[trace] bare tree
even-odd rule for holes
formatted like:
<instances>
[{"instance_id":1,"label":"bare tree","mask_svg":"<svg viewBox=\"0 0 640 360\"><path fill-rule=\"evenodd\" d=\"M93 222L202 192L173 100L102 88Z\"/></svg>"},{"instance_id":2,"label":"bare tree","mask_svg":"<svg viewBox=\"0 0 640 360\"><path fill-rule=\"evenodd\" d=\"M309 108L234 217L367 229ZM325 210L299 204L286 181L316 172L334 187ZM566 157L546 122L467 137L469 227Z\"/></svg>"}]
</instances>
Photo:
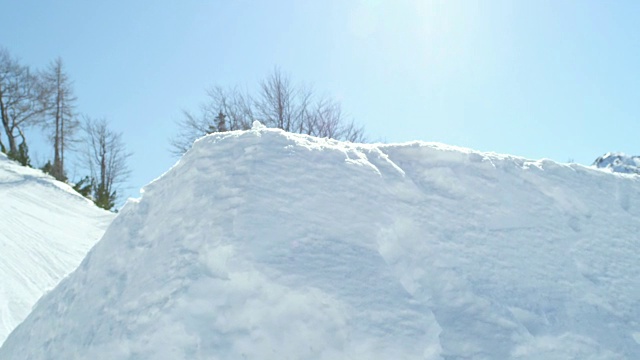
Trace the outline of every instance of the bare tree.
<instances>
[{"instance_id":1,"label":"bare tree","mask_svg":"<svg viewBox=\"0 0 640 360\"><path fill-rule=\"evenodd\" d=\"M252 101L248 96L243 94L236 89L224 89L220 87L214 87L207 91L207 101L200 105L200 110L197 114L183 109L182 116L178 122L179 132L171 140L171 151L178 156L184 154L191 146L194 140L207 134L224 131L243 130L249 129L253 120L253 110L251 105ZM223 118L223 128L220 127L220 119Z\"/></svg>"},{"instance_id":2,"label":"bare tree","mask_svg":"<svg viewBox=\"0 0 640 360\"><path fill-rule=\"evenodd\" d=\"M266 126L279 128L286 131L353 142L365 142L364 129L353 122L346 119L339 103L332 99L325 97L317 99L311 88L300 85L294 85L288 76L285 75L276 67L272 74L261 83L258 97L254 104L258 119L262 121Z\"/></svg>"},{"instance_id":3,"label":"bare tree","mask_svg":"<svg viewBox=\"0 0 640 360\"><path fill-rule=\"evenodd\" d=\"M282 73L279 68L275 68L272 74L260 83L260 91L254 103L258 119L264 124L269 127L279 128L289 132L305 133L305 129L306 117L308 108L311 101L313 92L309 89L302 86L294 86L289 77Z\"/></svg>"},{"instance_id":4,"label":"bare tree","mask_svg":"<svg viewBox=\"0 0 640 360\"><path fill-rule=\"evenodd\" d=\"M307 114L305 120L306 134L314 136L330 138L353 142L365 142L364 129L356 125L353 120L347 120L344 115L340 103L328 98L323 98L317 101Z\"/></svg>"},{"instance_id":5,"label":"bare tree","mask_svg":"<svg viewBox=\"0 0 640 360\"><path fill-rule=\"evenodd\" d=\"M225 116L225 129L217 129L217 131L222 131L245 130L250 128L254 118L252 106L252 100L249 96L244 94L236 88L226 89L218 86L207 90L208 102L202 105L202 110L207 119L213 119L217 121L217 119L221 113Z\"/></svg>"},{"instance_id":6,"label":"bare tree","mask_svg":"<svg viewBox=\"0 0 640 360\"><path fill-rule=\"evenodd\" d=\"M117 199L117 194L118 186L126 180L130 174L126 160L132 155L126 151L122 138L122 134L113 131L109 129L107 121L103 119L97 120L86 118L84 128L88 145L86 155L87 164L90 171L93 185L93 201L99 206L108 210L113 208Z\"/></svg>"},{"instance_id":7,"label":"bare tree","mask_svg":"<svg viewBox=\"0 0 640 360\"><path fill-rule=\"evenodd\" d=\"M176 155L179 156L185 153L191 146L194 140L209 133L209 127L214 123L209 123L208 119L202 116L194 114L193 112L186 110L182 110L182 115L177 123L178 127L178 132L171 138L170 142L171 152Z\"/></svg>"},{"instance_id":8,"label":"bare tree","mask_svg":"<svg viewBox=\"0 0 640 360\"><path fill-rule=\"evenodd\" d=\"M64 70L61 58L57 58L49 66L48 70L42 74L42 78L46 92L46 98L47 115L43 125L51 131L50 137L54 148L54 158L50 173L58 180L65 181L66 179L64 164L64 159L65 151L70 148L79 126L79 122L76 118L74 110L76 98L73 93L72 84Z\"/></svg>"},{"instance_id":9,"label":"bare tree","mask_svg":"<svg viewBox=\"0 0 640 360\"><path fill-rule=\"evenodd\" d=\"M261 82L256 97L241 92L236 89L228 90L216 86L207 92L208 100L200 106L200 112L196 114L183 110L183 115L178 123L179 131L171 142L172 152L177 155L181 155L188 150L195 139L206 134L219 131L249 129L253 120L258 120L269 127L279 128L286 131L353 142L365 142L364 129L347 120L338 102L326 97L317 100L311 88L300 85L294 85L290 79L277 68ZM220 127L220 118L224 119L224 128Z\"/></svg>"},{"instance_id":10,"label":"bare tree","mask_svg":"<svg viewBox=\"0 0 640 360\"><path fill-rule=\"evenodd\" d=\"M16 59L12 57L6 49L0 47L0 118L2 122L2 128L7 139L8 150L0 138L0 149L11 157L20 161L24 165L28 165L27 145L24 130L40 121L46 109L46 105L43 99L44 92L38 77L31 73L28 67L21 65ZM20 138L20 144L17 143Z\"/></svg>"}]
</instances>

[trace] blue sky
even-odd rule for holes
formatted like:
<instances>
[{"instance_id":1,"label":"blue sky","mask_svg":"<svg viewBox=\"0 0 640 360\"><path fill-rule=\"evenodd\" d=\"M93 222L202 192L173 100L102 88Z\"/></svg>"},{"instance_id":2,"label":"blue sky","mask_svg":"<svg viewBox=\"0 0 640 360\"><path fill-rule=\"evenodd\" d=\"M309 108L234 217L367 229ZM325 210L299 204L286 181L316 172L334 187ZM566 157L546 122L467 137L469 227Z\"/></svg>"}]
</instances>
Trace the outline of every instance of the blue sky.
<instances>
[{"instance_id":1,"label":"blue sky","mask_svg":"<svg viewBox=\"0 0 640 360\"><path fill-rule=\"evenodd\" d=\"M195 109L205 98L205 89L215 85L252 88L277 65L295 81L313 85L316 92L339 98L345 111L357 122L365 126L369 139L388 142L431 141L533 158L548 158L562 162L572 159L585 165L609 150L640 154L638 136L640 129L640 1L423 1L419 0L231 1L69 1L2 0L0 19L0 44L28 65L41 69L57 56L62 57L78 98L76 110L95 118L106 118L123 136L131 153L132 174L126 194L137 197L138 189L166 171L176 161L167 146L182 109ZM50 156L48 148L31 145L37 160ZM80 168L68 169L72 176L82 176ZM35 128L29 135L37 139Z\"/></svg>"}]
</instances>

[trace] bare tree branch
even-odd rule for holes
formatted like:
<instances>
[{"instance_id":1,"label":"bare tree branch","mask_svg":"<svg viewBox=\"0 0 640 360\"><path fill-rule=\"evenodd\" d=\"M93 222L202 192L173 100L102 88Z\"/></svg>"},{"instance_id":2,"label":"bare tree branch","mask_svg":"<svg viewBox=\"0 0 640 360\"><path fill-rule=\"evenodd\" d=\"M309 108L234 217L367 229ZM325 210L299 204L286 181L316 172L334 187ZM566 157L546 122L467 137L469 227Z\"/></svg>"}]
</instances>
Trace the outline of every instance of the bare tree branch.
<instances>
[{"instance_id":1,"label":"bare tree branch","mask_svg":"<svg viewBox=\"0 0 640 360\"><path fill-rule=\"evenodd\" d=\"M319 98L317 101L312 88L299 85L293 85L289 77L284 74L276 67L273 72L259 84L258 94L254 97L245 92L241 92L236 89L226 89L219 87L213 87L207 93L207 101L200 106L200 112L196 114L183 110L183 115L178 122L179 131L171 140L171 151L176 155L181 155L189 149L195 139L209 133L220 131L248 129L254 120L259 120L266 126L282 129L286 131L361 143L365 140L363 127L357 127L353 121L347 121L339 103L329 98ZM225 119L223 128L219 128L219 119Z\"/></svg>"},{"instance_id":2,"label":"bare tree branch","mask_svg":"<svg viewBox=\"0 0 640 360\"><path fill-rule=\"evenodd\" d=\"M87 147L86 152L86 158L87 166L90 171L94 186L93 193L93 198L97 205L110 210L114 205L118 197L117 192L119 185L126 181L130 174L130 171L127 164L127 160L131 155L125 148L121 133L115 132L108 128L108 122L104 119L94 120L87 117L85 120L84 129L86 136Z\"/></svg>"},{"instance_id":3,"label":"bare tree branch","mask_svg":"<svg viewBox=\"0 0 640 360\"><path fill-rule=\"evenodd\" d=\"M182 110L182 115L178 122L179 131L171 140L170 144L172 153L179 156L185 153L191 146L196 139L207 134L220 131L244 130L249 129L253 121L253 110L251 105L252 101L251 98L235 89L227 90L220 87L213 87L207 91L207 101L200 105L200 110L198 115L186 110ZM224 129L220 129L218 121L220 114L224 115L226 120Z\"/></svg>"},{"instance_id":4,"label":"bare tree branch","mask_svg":"<svg viewBox=\"0 0 640 360\"><path fill-rule=\"evenodd\" d=\"M291 132L298 132L303 131L305 114L313 92L299 87L293 86L288 76L284 75L278 68L275 68L272 74L261 82L259 94L254 104L258 118L264 124L269 127L279 128Z\"/></svg>"},{"instance_id":5,"label":"bare tree branch","mask_svg":"<svg viewBox=\"0 0 640 360\"><path fill-rule=\"evenodd\" d=\"M16 140L19 136L25 145L24 129L41 121L46 108L43 98L44 92L37 76L31 73L28 67L21 65L16 59L12 57L6 49L0 47L0 119L8 144L8 150L0 141L0 147L4 148L10 154L17 154L19 149Z\"/></svg>"},{"instance_id":6,"label":"bare tree branch","mask_svg":"<svg viewBox=\"0 0 640 360\"><path fill-rule=\"evenodd\" d=\"M66 150L70 150L76 142L75 135L79 128L79 122L76 117L75 110L75 101L78 99L74 96L71 81L65 72L63 66L62 58L58 58L50 64L48 69L41 74L42 84L45 93L43 97L47 111L43 125L50 133L50 139L54 149L54 158L51 167L51 174L57 179L62 181L66 180L64 161Z\"/></svg>"}]
</instances>

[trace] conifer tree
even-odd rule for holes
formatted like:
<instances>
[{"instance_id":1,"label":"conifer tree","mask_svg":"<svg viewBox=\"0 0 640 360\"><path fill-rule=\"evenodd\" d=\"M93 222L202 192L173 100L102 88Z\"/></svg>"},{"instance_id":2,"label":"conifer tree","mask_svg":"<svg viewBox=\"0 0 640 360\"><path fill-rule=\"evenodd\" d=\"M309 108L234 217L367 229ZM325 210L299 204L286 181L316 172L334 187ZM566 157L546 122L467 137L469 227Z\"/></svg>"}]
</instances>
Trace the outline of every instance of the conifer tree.
<instances>
[{"instance_id":1,"label":"conifer tree","mask_svg":"<svg viewBox=\"0 0 640 360\"><path fill-rule=\"evenodd\" d=\"M18 150L15 152L10 151L7 155L10 159L14 160L21 164L21 165L31 167L30 156L29 158L28 151L28 147L26 142L22 141L18 146Z\"/></svg>"},{"instance_id":2,"label":"conifer tree","mask_svg":"<svg viewBox=\"0 0 640 360\"><path fill-rule=\"evenodd\" d=\"M227 131L226 123L225 121L226 115L225 115L220 111L217 117L216 118L216 123L218 132L223 132Z\"/></svg>"},{"instance_id":3,"label":"conifer tree","mask_svg":"<svg viewBox=\"0 0 640 360\"><path fill-rule=\"evenodd\" d=\"M93 183L92 179L88 176L86 176L73 185L74 190L85 197L90 198L92 197L92 193Z\"/></svg>"}]
</instances>

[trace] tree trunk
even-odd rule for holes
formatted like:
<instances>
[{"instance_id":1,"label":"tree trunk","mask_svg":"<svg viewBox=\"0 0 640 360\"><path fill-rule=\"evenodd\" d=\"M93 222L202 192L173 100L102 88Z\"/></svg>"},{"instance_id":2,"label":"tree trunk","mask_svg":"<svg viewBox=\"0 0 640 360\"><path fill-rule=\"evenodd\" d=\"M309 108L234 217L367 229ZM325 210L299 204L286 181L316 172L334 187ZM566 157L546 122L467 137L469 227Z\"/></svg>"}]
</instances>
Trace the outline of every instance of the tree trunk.
<instances>
[{"instance_id":1,"label":"tree trunk","mask_svg":"<svg viewBox=\"0 0 640 360\"><path fill-rule=\"evenodd\" d=\"M7 137L9 147L8 152L4 145L0 139L0 146L3 150L3 152L12 153L16 153L18 149L14 138L13 137L11 129L10 122L6 107L4 103L3 96L4 95L0 90L0 112L2 123L5 133Z\"/></svg>"},{"instance_id":2,"label":"tree trunk","mask_svg":"<svg viewBox=\"0 0 640 360\"><path fill-rule=\"evenodd\" d=\"M9 147L8 152L11 153L17 153L18 150L17 145L15 139L12 134L13 134L12 130L8 123L3 120L3 125L5 132L7 135L8 143Z\"/></svg>"}]
</instances>

